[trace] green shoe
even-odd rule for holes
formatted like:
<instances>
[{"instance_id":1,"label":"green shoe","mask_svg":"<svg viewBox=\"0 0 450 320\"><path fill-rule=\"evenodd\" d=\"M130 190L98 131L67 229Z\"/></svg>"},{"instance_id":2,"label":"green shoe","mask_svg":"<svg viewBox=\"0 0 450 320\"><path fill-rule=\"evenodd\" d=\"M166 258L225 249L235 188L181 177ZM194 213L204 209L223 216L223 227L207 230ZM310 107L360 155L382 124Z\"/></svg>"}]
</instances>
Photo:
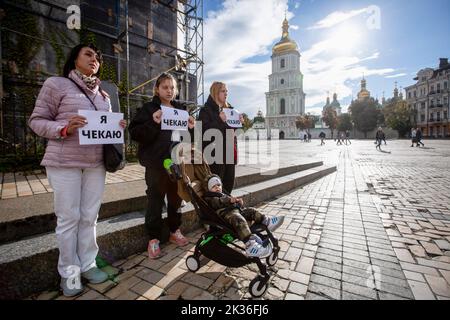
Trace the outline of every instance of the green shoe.
<instances>
[{"instance_id":1,"label":"green shoe","mask_svg":"<svg viewBox=\"0 0 450 320\"><path fill-rule=\"evenodd\" d=\"M84 291L84 288L81 283L81 280L78 275L78 278L61 278L60 286L63 292L63 295L67 297L72 297L76 296L80 294Z\"/></svg>"},{"instance_id":2,"label":"green shoe","mask_svg":"<svg viewBox=\"0 0 450 320\"><path fill-rule=\"evenodd\" d=\"M91 283L93 284L97 284L105 282L108 278L108 274L104 272L98 268L97 267L93 267L87 271L82 273L81 276L86 279Z\"/></svg>"}]
</instances>

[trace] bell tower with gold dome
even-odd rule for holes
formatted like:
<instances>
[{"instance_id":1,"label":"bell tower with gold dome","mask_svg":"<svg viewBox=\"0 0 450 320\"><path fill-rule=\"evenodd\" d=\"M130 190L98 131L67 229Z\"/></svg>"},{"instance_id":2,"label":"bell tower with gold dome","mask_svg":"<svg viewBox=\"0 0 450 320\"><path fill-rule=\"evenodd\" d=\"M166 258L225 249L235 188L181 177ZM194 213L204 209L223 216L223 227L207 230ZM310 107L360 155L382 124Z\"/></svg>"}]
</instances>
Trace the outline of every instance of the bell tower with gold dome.
<instances>
[{"instance_id":1,"label":"bell tower with gold dome","mask_svg":"<svg viewBox=\"0 0 450 320\"><path fill-rule=\"evenodd\" d=\"M290 139L298 139L298 130L295 123L297 117L305 113L305 94L303 91L303 75L300 70L300 56L299 48L296 42L289 37L289 24L285 16L282 26L282 37L274 46L272 50L272 74L269 75L269 92L266 93L266 127L268 131L268 135L273 138ZM278 129L278 137L275 137L276 131Z\"/></svg>"},{"instance_id":2,"label":"bell tower with gold dome","mask_svg":"<svg viewBox=\"0 0 450 320\"><path fill-rule=\"evenodd\" d=\"M363 75L363 77L361 81L361 88L357 95L359 101L362 101L370 98L370 92L367 90L366 85L367 84L365 79Z\"/></svg>"}]
</instances>

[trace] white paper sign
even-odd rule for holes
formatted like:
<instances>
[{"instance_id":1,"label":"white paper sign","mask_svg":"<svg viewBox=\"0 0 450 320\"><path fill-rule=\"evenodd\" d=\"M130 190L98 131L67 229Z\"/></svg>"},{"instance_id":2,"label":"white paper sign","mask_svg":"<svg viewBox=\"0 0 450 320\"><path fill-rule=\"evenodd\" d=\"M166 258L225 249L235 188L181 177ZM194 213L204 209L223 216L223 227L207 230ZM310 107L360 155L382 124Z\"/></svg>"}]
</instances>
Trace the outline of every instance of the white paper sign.
<instances>
[{"instance_id":1,"label":"white paper sign","mask_svg":"<svg viewBox=\"0 0 450 320\"><path fill-rule=\"evenodd\" d=\"M189 113L186 111L174 108L169 107L161 106L162 113L161 122L161 130L178 130L187 131L188 127Z\"/></svg>"},{"instance_id":2,"label":"white paper sign","mask_svg":"<svg viewBox=\"0 0 450 320\"><path fill-rule=\"evenodd\" d=\"M229 126L235 128L241 128L242 126L242 124L240 120L240 113L235 109L227 108L223 108L223 112L225 113L227 121L226 119L226 121Z\"/></svg>"},{"instance_id":3,"label":"white paper sign","mask_svg":"<svg viewBox=\"0 0 450 320\"><path fill-rule=\"evenodd\" d=\"M121 113L104 112L100 111L83 110L79 110L78 114L85 117L88 123L83 127L78 129L79 135L79 141L80 145L107 144L119 144L124 143L124 129L119 125L119 121L123 119L123 114Z\"/></svg>"}]
</instances>

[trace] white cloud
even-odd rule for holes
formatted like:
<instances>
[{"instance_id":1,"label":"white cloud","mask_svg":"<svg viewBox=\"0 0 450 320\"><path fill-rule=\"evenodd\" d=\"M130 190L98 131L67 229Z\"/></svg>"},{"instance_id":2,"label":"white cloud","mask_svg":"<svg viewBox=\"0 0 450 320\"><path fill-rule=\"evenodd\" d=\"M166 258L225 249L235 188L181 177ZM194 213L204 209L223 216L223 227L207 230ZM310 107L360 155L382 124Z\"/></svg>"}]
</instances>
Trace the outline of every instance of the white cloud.
<instances>
[{"instance_id":1,"label":"white cloud","mask_svg":"<svg viewBox=\"0 0 450 320\"><path fill-rule=\"evenodd\" d=\"M290 29L294 30L298 30L299 28L299 26L297 25L290 25Z\"/></svg>"},{"instance_id":2,"label":"white cloud","mask_svg":"<svg viewBox=\"0 0 450 320\"><path fill-rule=\"evenodd\" d=\"M271 71L271 62L251 63L245 60L270 53L272 43L276 40L281 38L281 26L287 7L287 0L248 0L244 1L232 0L226 0L220 10L213 12L209 12L204 27L205 93L206 97L210 86L213 81L223 81L227 83L229 91L229 101L241 111L254 115L260 109L265 112L265 93L268 89L268 76ZM288 11L287 18L291 18L292 14Z\"/></svg>"},{"instance_id":3,"label":"white cloud","mask_svg":"<svg viewBox=\"0 0 450 320\"><path fill-rule=\"evenodd\" d=\"M387 78L395 78L402 77L408 75L405 73L401 73L397 74L391 75L384 77Z\"/></svg>"},{"instance_id":4,"label":"white cloud","mask_svg":"<svg viewBox=\"0 0 450 320\"><path fill-rule=\"evenodd\" d=\"M300 2L296 2L295 5L295 9L298 9L300 6Z\"/></svg>"},{"instance_id":5,"label":"white cloud","mask_svg":"<svg viewBox=\"0 0 450 320\"><path fill-rule=\"evenodd\" d=\"M378 51L367 57L345 56L334 55L332 51L334 47L332 40L325 40L315 44L301 55L303 56L301 63L304 76L304 87L307 95L306 100L307 111L309 112L320 105L325 103L326 96L326 92L329 91L331 96L335 91L338 95L338 99L349 98L359 90L359 84L355 89L351 85L359 82L363 74L366 76L379 75L385 75L396 71L392 68L370 69L361 63L365 61L377 59L380 56Z\"/></svg>"},{"instance_id":6,"label":"white cloud","mask_svg":"<svg viewBox=\"0 0 450 320\"><path fill-rule=\"evenodd\" d=\"M350 19L363 13L367 12L368 8L364 8L362 9L354 10L346 12L340 11L336 11L330 14L323 19L317 22L311 27L308 28L308 30L329 28Z\"/></svg>"},{"instance_id":7,"label":"white cloud","mask_svg":"<svg viewBox=\"0 0 450 320\"><path fill-rule=\"evenodd\" d=\"M281 26L287 6L287 0L247 0L243 1L231 0L226 0L222 9L209 13L204 26L205 38L204 48L205 58L205 97L209 92L209 86L214 81L222 81L227 83L229 91L229 102L241 111L248 113L252 118L259 109L266 113L265 93L268 89L268 77L271 72L271 62L269 57L260 62L249 62L248 59L270 54L273 43L281 37ZM378 59L381 55L378 51L366 54L359 52L348 51L338 52L336 48L336 38L332 35L317 42L305 51L301 52L301 69L304 76L304 90L306 94L306 111L320 115L321 108L325 102L327 90L331 96L336 90L339 100L348 99L359 91L359 82L363 74L367 77L374 75L387 76L392 74L396 71L391 68L370 68L364 65L366 61ZM288 19L292 17L292 13L287 12ZM370 81L368 85L370 91Z\"/></svg>"}]
</instances>

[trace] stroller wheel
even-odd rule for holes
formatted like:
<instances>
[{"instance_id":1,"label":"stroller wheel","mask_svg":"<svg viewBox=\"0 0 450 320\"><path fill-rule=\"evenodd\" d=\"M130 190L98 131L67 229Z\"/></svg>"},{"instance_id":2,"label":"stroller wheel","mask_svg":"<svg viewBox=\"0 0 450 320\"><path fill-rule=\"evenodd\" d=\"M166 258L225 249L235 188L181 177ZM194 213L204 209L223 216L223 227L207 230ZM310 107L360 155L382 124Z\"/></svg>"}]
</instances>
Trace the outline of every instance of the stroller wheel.
<instances>
[{"instance_id":1,"label":"stroller wheel","mask_svg":"<svg viewBox=\"0 0 450 320\"><path fill-rule=\"evenodd\" d=\"M266 261L267 265L272 266L274 266L278 260L278 252L274 250L271 254L271 255L266 258Z\"/></svg>"},{"instance_id":2,"label":"stroller wheel","mask_svg":"<svg viewBox=\"0 0 450 320\"><path fill-rule=\"evenodd\" d=\"M191 255L186 258L186 264L187 268L192 272L195 272L199 270L200 266L200 262L198 258L193 255Z\"/></svg>"},{"instance_id":3,"label":"stroller wheel","mask_svg":"<svg viewBox=\"0 0 450 320\"><path fill-rule=\"evenodd\" d=\"M256 278L251 281L249 287L249 291L252 296L253 297L257 298L261 297L265 293L268 288L268 284L266 280L264 280L264 278L260 276L257 276Z\"/></svg>"}]
</instances>

